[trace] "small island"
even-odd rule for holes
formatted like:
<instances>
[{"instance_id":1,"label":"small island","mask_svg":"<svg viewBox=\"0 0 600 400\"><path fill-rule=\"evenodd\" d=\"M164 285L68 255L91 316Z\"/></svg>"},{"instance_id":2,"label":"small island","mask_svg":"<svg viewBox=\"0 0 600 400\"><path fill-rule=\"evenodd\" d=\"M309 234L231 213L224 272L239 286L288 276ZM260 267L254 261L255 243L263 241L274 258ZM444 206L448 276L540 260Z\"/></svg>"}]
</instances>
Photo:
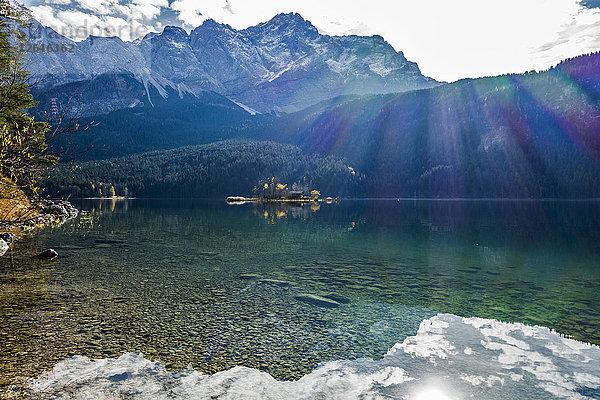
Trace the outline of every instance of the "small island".
<instances>
[{"instance_id":1,"label":"small island","mask_svg":"<svg viewBox=\"0 0 600 400\"><path fill-rule=\"evenodd\" d=\"M249 198L241 196L233 196L227 197L226 201L231 204L241 204L249 202L262 203L309 203L320 202L333 203L339 201L339 198L328 197L320 199L321 193L317 189L310 190L308 184L293 183L290 188L287 184L282 183L275 177L271 177L258 184L254 189L254 196Z\"/></svg>"}]
</instances>

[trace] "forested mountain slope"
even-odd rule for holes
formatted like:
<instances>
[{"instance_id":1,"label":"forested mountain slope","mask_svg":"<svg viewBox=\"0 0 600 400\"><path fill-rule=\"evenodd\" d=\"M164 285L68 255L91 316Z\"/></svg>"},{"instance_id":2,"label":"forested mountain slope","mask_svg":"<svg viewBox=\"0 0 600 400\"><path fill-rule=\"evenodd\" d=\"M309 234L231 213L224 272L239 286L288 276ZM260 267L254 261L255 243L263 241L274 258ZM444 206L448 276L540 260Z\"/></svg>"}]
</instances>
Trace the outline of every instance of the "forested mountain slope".
<instances>
[{"instance_id":1,"label":"forested mountain slope","mask_svg":"<svg viewBox=\"0 0 600 400\"><path fill-rule=\"evenodd\" d=\"M324 195L348 196L357 194L364 195L364 180L344 159L303 154L297 147L269 142L234 140L213 143L205 145L184 147L173 150L152 152L120 158L63 165L51 174L52 178L46 182L47 193L51 195L93 196L130 195L141 197L172 197L219 198L230 195L251 196L254 187L267 178L276 176L279 181L288 184L299 183L311 188L318 188Z\"/></svg>"},{"instance_id":2,"label":"forested mountain slope","mask_svg":"<svg viewBox=\"0 0 600 400\"><path fill-rule=\"evenodd\" d=\"M169 119L154 118L153 114L134 108L106 115L100 126L88 133L109 149L102 154L91 152L83 157L107 158L144 151L173 148L183 145L200 144L223 139L242 138L291 144L301 149L305 155L333 156L345 160L364 177L363 186L355 195L363 193L371 197L568 198L600 197L600 54L591 54L567 61L548 71L460 81L430 89L405 93L359 97L349 96L334 98L293 114L248 116L234 107L220 120L212 126L201 112L186 109L187 100L164 100Z\"/></svg>"}]
</instances>

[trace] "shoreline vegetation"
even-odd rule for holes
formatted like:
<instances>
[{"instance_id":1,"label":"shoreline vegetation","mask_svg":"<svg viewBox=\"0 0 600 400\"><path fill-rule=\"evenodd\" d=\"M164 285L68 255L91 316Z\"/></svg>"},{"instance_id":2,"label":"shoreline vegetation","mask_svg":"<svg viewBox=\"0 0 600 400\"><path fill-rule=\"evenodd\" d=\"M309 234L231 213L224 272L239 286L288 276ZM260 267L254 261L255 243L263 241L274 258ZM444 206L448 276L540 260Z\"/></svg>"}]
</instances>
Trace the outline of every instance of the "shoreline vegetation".
<instances>
[{"instance_id":1,"label":"shoreline vegetation","mask_svg":"<svg viewBox=\"0 0 600 400\"><path fill-rule=\"evenodd\" d=\"M24 238L29 237L49 226L55 226L60 225L74 218L79 214L79 210L68 201L59 199L51 200L37 200L29 196L20 188L4 177L0 182L0 256L4 255L10 248L13 243Z\"/></svg>"},{"instance_id":2,"label":"shoreline vegetation","mask_svg":"<svg viewBox=\"0 0 600 400\"><path fill-rule=\"evenodd\" d=\"M35 118L30 110L38 105L30 91L31 76L27 69L27 58L23 47L27 42L27 38L22 28L30 27L32 19L31 13L24 6L4 0L0 0L2 15L0 19L0 210L0 256L5 254L14 242L31 235L48 226L61 224L77 216L79 211L67 200L47 200L41 193L40 182L52 166L56 165L61 154L50 148L50 143L59 136L68 133L76 132L90 126L75 121L71 118L65 118L67 114L58 112L53 119ZM43 258L50 259L55 257L55 251L48 249L39 255Z\"/></svg>"}]
</instances>

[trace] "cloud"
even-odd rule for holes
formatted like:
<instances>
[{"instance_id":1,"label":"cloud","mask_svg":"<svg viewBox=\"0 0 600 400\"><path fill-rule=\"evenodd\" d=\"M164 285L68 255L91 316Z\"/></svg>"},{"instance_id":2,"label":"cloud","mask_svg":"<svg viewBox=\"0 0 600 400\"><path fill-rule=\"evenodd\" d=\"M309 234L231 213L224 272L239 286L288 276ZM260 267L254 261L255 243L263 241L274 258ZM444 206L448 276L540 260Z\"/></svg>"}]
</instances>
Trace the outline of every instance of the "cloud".
<instances>
[{"instance_id":1,"label":"cloud","mask_svg":"<svg viewBox=\"0 0 600 400\"><path fill-rule=\"evenodd\" d=\"M48 4L63 5L67 5L72 3L72 0L46 0L45 3Z\"/></svg>"},{"instance_id":2,"label":"cloud","mask_svg":"<svg viewBox=\"0 0 600 400\"><path fill-rule=\"evenodd\" d=\"M118 1L110 0L75 0L78 5L80 10L90 11L96 14L106 15L112 13L114 8Z\"/></svg>"},{"instance_id":3,"label":"cloud","mask_svg":"<svg viewBox=\"0 0 600 400\"><path fill-rule=\"evenodd\" d=\"M58 10L48 5L32 6L30 8L35 18L44 24L51 27L60 34L75 40L82 40L91 35L96 36L118 36L124 40L134 40L150 32L158 30L159 26L146 24L134 19L126 19L122 17L109 15L97 15L93 13L79 10Z\"/></svg>"},{"instance_id":4,"label":"cloud","mask_svg":"<svg viewBox=\"0 0 600 400\"><path fill-rule=\"evenodd\" d=\"M582 0L580 3L583 7L590 8L600 8L600 0Z\"/></svg>"},{"instance_id":5,"label":"cloud","mask_svg":"<svg viewBox=\"0 0 600 400\"><path fill-rule=\"evenodd\" d=\"M88 35L101 36L118 36L125 40L134 40L150 32L162 29L162 25L158 19L164 9L169 6L168 0L48 0L42 3L41 0L28 0L25 5L31 9L34 17L44 24L53 28L58 32L75 40L84 40Z\"/></svg>"},{"instance_id":6,"label":"cloud","mask_svg":"<svg viewBox=\"0 0 600 400\"><path fill-rule=\"evenodd\" d=\"M170 6L168 0L135 0L127 6L129 9L129 16L134 19L152 19L158 17L161 13L162 9Z\"/></svg>"},{"instance_id":7,"label":"cloud","mask_svg":"<svg viewBox=\"0 0 600 400\"><path fill-rule=\"evenodd\" d=\"M56 17L54 9L50 6L46 5L36 6L30 7L32 14L38 21L42 21L43 24L50 26L57 31L63 30L66 26L65 22Z\"/></svg>"},{"instance_id":8,"label":"cloud","mask_svg":"<svg viewBox=\"0 0 600 400\"><path fill-rule=\"evenodd\" d=\"M59 11L57 14L57 18L61 21L70 26L91 25L102 23L102 19L97 16L92 14L79 11Z\"/></svg>"},{"instance_id":9,"label":"cloud","mask_svg":"<svg viewBox=\"0 0 600 400\"><path fill-rule=\"evenodd\" d=\"M222 8L232 14L236 14L235 13L231 7L231 6L228 0L225 0L225 6Z\"/></svg>"},{"instance_id":10,"label":"cloud","mask_svg":"<svg viewBox=\"0 0 600 400\"><path fill-rule=\"evenodd\" d=\"M553 40L545 43L536 49L538 54L545 64L555 64L568 57L573 57L585 53L597 51L600 47L600 10L590 10L579 14L569 23L564 25Z\"/></svg>"},{"instance_id":11,"label":"cloud","mask_svg":"<svg viewBox=\"0 0 600 400\"><path fill-rule=\"evenodd\" d=\"M202 24L205 20L209 19L205 15L194 7L190 7L186 1L176 0L171 5L171 9L178 11L178 18L185 24L195 26Z\"/></svg>"},{"instance_id":12,"label":"cloud","mask_svg":"<svg viewBox=\"0 0 600 400\"><path fill-rule=\"evenodd\" d=\"M176 0L171 4L171 8L179 12L178 19L186 25L190 27L195 27L199 25L207 19L213 19L219 21L225 20L237 14L229 0L203 0L202 2L187 0ZM264 10L262 3L258 8L258 10ZM241 23L246 18L239 18Z\"/></svg>"},{"instance_id":13,"label":"cloud","mask_svg":"<svg viewBox=\"0 0 600 400\"><path fill-rule=\"evenodd\" d=\"M165 8L169 6L168 0L135 0L124 3L118 0L75 0L80 10L90 11L96 14L105 15L110 15L119 14L126 19L151 19L157 17L161 12L161 8ZM68 0L56 0L59 1L70 1Z\"/></svg>"}]
</instances>

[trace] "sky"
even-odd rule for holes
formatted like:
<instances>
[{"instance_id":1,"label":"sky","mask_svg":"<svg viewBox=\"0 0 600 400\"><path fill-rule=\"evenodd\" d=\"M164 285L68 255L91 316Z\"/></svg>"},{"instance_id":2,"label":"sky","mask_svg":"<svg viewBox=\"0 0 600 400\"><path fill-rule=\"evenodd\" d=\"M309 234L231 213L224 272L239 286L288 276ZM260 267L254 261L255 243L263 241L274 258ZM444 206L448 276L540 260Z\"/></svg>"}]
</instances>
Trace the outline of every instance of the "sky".
<instances>
[{"instance_id":1,"label":"sky","mask_svg":"<svg viewBox=\"0 0 600 400\"><path fill-rule=\"evenodd\" d=\"M409 60L417 62L425 75L444 81L546 69L566 58L600 50L600 0L338 0L25 0L24 5L31 9L35 18L42 23L75 40L83 40L90 34L101 36L119 36L124 40L132 40L151 32L160 32L165 25L178 25L189 31L209 18L241 29L266 21L281 12L297 12L310 21L324 34L339 35L351 34L366 35L380 34L398 51L402 51Z\"/></svg>"}]
</instances>

